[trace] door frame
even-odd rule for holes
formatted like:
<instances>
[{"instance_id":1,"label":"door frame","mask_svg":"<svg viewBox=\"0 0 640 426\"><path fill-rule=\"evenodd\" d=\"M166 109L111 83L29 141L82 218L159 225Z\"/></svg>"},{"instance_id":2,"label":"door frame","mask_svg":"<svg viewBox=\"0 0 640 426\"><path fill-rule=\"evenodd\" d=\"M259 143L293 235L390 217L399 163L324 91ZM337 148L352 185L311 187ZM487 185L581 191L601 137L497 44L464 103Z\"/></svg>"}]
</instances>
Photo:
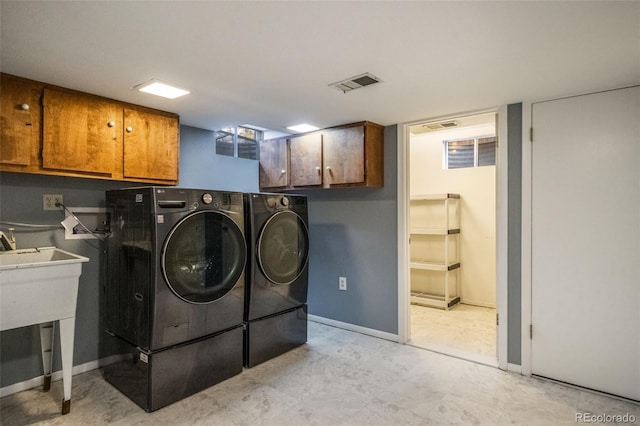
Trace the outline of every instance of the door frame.
<instances>
[{"instance_id":1,"label":"door frame","mask_svg":"<svg viewBox=\"0 0 640 426\"><path fill-rule=\"evenodd\" d=\"M521 228L522 232L521 239L521 374L531 377L531 345L530 326L532 322L532 199L532 176L533 158L530 132L532 127L532 102L522 102L522 209Z\"/></svg>"},{"instance_id":2,"label":"door frame","mask_svg":"<svg viewBox=\"0 0 640 426\"><path fill-rule=\"evenodd\" d=\"M449 120L462 116L489 113L495 113L499 116L496 128L498 143L496 170L496 309L501 319L497 327L497 354L498 368L508 370L507 355L508 344L507 339L508 312L507 307L507 232L508 228L507 193L507 105L482 110L453 114L397 124L397 160L398 174L397 178L398 266L398 340L402 343L406 343L410 336L410 280L409 257L409 201L410 195L409 144L410 138L409 127L414 125L432 121Z\"/></svg>"}]
</instances>

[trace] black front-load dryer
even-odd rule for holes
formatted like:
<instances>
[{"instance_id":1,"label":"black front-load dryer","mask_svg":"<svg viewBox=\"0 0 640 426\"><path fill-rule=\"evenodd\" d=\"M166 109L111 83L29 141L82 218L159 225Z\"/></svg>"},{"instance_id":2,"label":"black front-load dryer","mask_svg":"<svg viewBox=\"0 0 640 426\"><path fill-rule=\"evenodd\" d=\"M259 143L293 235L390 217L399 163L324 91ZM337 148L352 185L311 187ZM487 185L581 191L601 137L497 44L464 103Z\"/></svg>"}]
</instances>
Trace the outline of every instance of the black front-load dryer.
<instances>
[{"instance_id":1,"label":"black front-load dryer","mask_svg":"<svg viewBox=\"0 0 640 426\"><path fill-rule=\"evenodd\" d=\"M308 287L308 266L309 246L307 196L283 194L254 193L245 195L246 231L248 242L248 275L246 291L245 321L254 320L306 304Z\"/></svg>"},{"instance_id":2,"label":"black front-load dryer","mask_svg":"<svg viewBox=\"0 0 640 426\"><path fill-rule=\"evenodd\" d=\"M245 195L246 232L248 243L247 278L245 304L245 332L244 363L245 367L252 367L288 351L306 342L307 338L307 303L309 244L307 198L300 195L256 193Z\"/></svg>"},{"instance_id":3,"label":"black front-load dryer","mask_svg":"<svg viewBox=\"0 0 640 426\"><path fill-rule=\"evenodd\" d=\"M107 207L112 210L111 233L108 239L108 279L106 285L107 326L110 332L144 350L153 351L190 341L241 325L243 321L246 244L244 233L243 193L178 188L142 187L129 189L106 191Z\"/></svg>"}]
</instances>

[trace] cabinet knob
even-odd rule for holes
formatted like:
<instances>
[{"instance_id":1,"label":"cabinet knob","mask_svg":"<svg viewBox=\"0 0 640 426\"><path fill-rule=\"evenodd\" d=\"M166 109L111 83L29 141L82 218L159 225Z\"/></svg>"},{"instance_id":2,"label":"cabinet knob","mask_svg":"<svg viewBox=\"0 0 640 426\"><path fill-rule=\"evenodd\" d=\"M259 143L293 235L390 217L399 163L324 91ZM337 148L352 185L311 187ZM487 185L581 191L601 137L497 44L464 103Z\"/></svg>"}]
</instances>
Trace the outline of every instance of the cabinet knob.
<instances>
[{"instance_id":1,"label":"cabinet knob","mask_svg":"<svg viewBox=\"0 0 640 426\"><path fill-rule=\"evenodd\" d=\"M320 170L321 172L321 166L320 168L319 166L314 169L319 172Z\"/></svg>"},{"instance_id":2,"label":"cabinet knob","mask_svg":"<svg viewBox=\"0 0 640 426\"><path fill-rule=\"evenodd\" d=\"M116 123L114 122L116 121L109 121L108 123L108 127L114 127Z\"/></svg>"},{"instance_id":3,"label":"cabinet knob","mask_svg":"<svg viewBox=\"0 0 640 426\"><path fill-rule=\"evenodd\" d=\"M286 172L287 171L283 169L282 171L281 169L281 174L285 174Z\"/></svg>"},{"instance_id":4,"label":"cabinet knob","mask_svg":"<svg viewBox=\"0 0 640 426\"><path fill-rule=\"evenodd\" d=\"M330 166L326 166L326 168L324 168L328 171L331 171L331 167Z\"/></svg>"},{"instance_id":5,"label":"cabinet knob","mask_svg":"<svg viewBox=\"0 0 640 426\"><path fill-rule=\"evenodd\" d=\"M21 109L26 111L30 109L30 106L29 105L25 103L26 104L21 104L20 107Z\"/></svg>"},{"instance_id":6,"label":"cabinet knob","mask_svg":"<svg viewBox=\"0 0 640 426\"><path fill-rule=\"evenodd\" d=\"M131 126L127 126L126 129L126 131L130 133L131 131L132 133L133 128Z\"/></svg>"}]
</instances>

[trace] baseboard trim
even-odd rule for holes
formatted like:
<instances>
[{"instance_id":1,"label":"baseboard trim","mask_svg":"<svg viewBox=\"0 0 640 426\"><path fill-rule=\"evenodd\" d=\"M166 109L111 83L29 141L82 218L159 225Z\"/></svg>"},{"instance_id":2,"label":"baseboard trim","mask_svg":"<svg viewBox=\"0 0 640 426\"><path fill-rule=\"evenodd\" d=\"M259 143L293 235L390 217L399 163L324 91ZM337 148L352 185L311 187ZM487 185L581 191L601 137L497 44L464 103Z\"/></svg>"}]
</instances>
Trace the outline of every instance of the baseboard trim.
<instances>
[{"instance_id":1,"label":"baseboard trim","mask_svg":"<svg viewBox=\"0 0 640 426\"><path fill-rule=\"evenodd\" d=\"M363 334L383 339L392 341L397 343L401 343L399 335L381 331L360 326L335 320L310 314L309 313L308 319L315 322Z\"/></svg>"},{"instance_id":2,"label":"baseboard trim","mask_svg":"<svg viewBox=\"0 0 640 426\"><path fill-rule=\"evenodd\" d=\"M463 304L486 308L496 309L496 307L495 303L493 304L489 303L477 302L461 298L460 302L458 303Z\"/></svg>"},{"instance_id":3,"label":"baseboard trim","mask_svg":"<svg viewBox=\"0 0 640 426\"><path fill-rule=\"evenodd\" d=\"M118 354L74 366L72 370L72 376L80 374L94 370L110 364L116 362L126 359L126 355L122 354ZM2 388L0 388L0 398L19 392L37 387L43 385L44 376L43 375L21 382L16 383ZM52 381L62 380L63 375L61 369L52 373Z\"/></svg>"}]
</instances>

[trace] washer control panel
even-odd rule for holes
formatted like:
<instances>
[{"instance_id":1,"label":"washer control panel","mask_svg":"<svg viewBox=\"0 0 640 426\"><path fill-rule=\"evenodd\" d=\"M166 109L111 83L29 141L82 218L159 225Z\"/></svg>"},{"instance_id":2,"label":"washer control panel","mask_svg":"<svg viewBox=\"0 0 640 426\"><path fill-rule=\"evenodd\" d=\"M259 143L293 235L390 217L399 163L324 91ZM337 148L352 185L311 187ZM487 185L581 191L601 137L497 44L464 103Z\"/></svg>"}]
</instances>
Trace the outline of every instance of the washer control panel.
<instances>
[{"instance_id":1,"label":"washer control panel","mask_svg":"<svg viewBox=\"0 0 640 426\"><path fill-rule=\"evenodd\" d=\"M273 196L275 197L271 197L267 198L267 205L272 208L279 208L288 207L290 203L290 201L288 197L284 196Z\"/></svg>"}]
</instances>

